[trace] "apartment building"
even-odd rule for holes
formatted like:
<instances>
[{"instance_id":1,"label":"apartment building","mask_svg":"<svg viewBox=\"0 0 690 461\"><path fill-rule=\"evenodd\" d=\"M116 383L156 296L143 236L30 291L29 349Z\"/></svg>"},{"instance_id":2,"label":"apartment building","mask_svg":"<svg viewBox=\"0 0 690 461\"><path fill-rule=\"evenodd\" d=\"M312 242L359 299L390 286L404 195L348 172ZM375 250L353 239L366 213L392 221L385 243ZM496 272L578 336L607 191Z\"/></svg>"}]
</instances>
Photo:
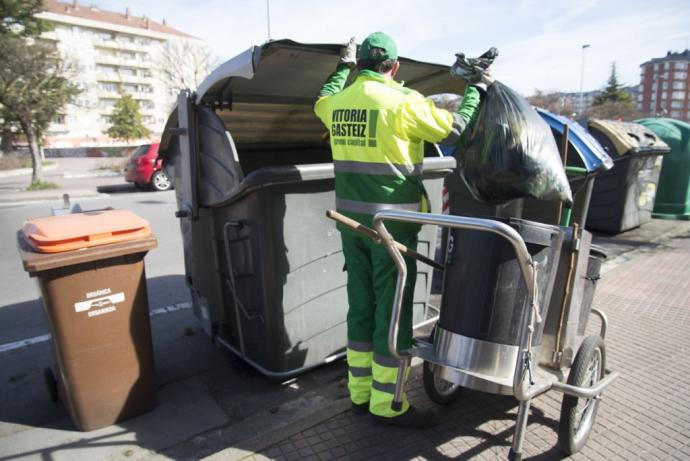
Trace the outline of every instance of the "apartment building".
<instances>
[{"instance_id":1,"label":"apartment building","mask_svg":"<svg viewBox=\"0 0 690 461\"><path fill-rule=\"evenodd\" d=\"M37 16L53 24L53 30L42 34L41 39L53 41L68 66L68 75L81 90L74 103L67 106L49 128L44 141L47 147L66 147L99 146L115 143L106 134L110 121L110 115L122 91L130 94L139 104L144 124L149 128L154 139L159 137L178 91L164 76L164 70L160 67L167 49L171 46L204 49L204 43L200 40L171 27L164 20L159 23L148 18L133 16L128 8L122 12L104 11L93 5L82 5L76 0L68 4L53 0L44 0L44 11Z\"/></svg>"},{"instance_id":2,"label":"apartment building","mask_svg":"<svg viewBox=\"0 0 690 461\"><path fill-rule=\"evenodd\" d=\"M690 93L689 89L690 82L688 70L690 63L690 49L682 52L673 52L669 51L665 57L652 59L640 65L641 69L639 90L637 102L639 111L645 114L665 116L685 121L690 121Z\"/></svg>"}]
</instances>

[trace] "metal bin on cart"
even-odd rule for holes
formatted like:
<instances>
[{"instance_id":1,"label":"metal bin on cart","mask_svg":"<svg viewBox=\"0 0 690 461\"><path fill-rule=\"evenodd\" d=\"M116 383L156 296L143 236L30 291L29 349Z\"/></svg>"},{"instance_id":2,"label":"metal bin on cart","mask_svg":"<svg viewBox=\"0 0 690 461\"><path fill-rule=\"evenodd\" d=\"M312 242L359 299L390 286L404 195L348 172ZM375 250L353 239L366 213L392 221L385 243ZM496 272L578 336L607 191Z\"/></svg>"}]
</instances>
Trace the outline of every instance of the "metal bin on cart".
<instances>
[{"instance_id":1,"label":"metal bin on cart","mask_svg":"<svg viewBox=\"0 0 690 461\"><path fill-rule=\"evenodd\" d=\"M337 63L340 45L305 45L282 39L254 47L220 66L201 84L196 93L182 92L167 124L159 149L171 176L175 178L178 212L184 244L186 279L192 295L193 309L208 334L219 344L230 349L262 373L275 377L291 376L344 355L346 344L346 277L339 233L324 213L335 204L333 167L326 129L312 112L318 90ZM446 66L418 62L401 58L400 78L422 93L461 92L462 82L451 77ZM455 167L455 159L442 157L436 147L428 144L423 169L424 183L433 210L440 211L442 179ZM427 304L431 282L431 269L420 265L414 299L414 322L421 323L432 315ZM434 257L436 233L430 225L420 231L418 252Z\"/></svg>"},{"instance_id":2,"label":"metal bin on cart","mask_svg":"<svg viewBox=\"0 0 690 461\"><path fill-rule=\"evenodd\" d=\"M592 119L588 123L588 129L614 159L615 166L609 171L599 176L594 186L587 219L587 229L615 234L637 227L651 220L663 156L671 150L661 139L650 130L639 124Z\"/></svg>"},{"instance_id":3,"label":"metal bin on cart","mask_svg":"<svg viewBox=\"0 0 690 461\"><path fill-rule=\"evenodd\" d=\"M45 370L48 388L53 400L62 399L77 429L88 431L114 424L150 410L157 404L153 354L144 263L145 254L158 245L147 222L129 211L108 209L32 219L28 220L18 235L19 250L25 270L37 279L52 339L55 368Z\"/></svg>"}]
</instances>

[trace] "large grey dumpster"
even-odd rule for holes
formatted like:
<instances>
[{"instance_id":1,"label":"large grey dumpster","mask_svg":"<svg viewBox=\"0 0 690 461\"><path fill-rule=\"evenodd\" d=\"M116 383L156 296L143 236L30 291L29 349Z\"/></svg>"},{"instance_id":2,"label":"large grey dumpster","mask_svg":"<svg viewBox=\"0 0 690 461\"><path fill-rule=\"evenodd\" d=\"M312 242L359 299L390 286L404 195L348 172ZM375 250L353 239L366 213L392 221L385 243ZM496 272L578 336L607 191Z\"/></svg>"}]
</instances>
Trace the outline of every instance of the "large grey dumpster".
<instances>
[{"instance_id":1,"label":"large grey dumpster","mask_svg":"<svg viewBox=\"0 0 690 461\"><path fill-rule=\"evenodd\" d=\"M346 280L339 233L324 212L334 206L334 173L326 129L312 112L316 93L337 62L339 45L304 45L285 40L257 46L221 65L200 86L196 93L182 92L166 126L160 150L170 174L174 176L185 255L186 280L192 294L194 312L217 343L229 348L265 375L280 377L290 376L338 357L346 349ZM460 81L451 79L446 66L416 62L402 58L400 77L421 93L430 94L445 91L462 92ZM433 146L427 146L424 167L425 185L434 211L440 211L442 178L455 167L455 159L441 157ZM414 302L414 319L417 324L436 314L428 305L432 270L420 264ZM435 229L422 229L418 251L431 257L435 248Z\"/></svg>"}]
</instances>

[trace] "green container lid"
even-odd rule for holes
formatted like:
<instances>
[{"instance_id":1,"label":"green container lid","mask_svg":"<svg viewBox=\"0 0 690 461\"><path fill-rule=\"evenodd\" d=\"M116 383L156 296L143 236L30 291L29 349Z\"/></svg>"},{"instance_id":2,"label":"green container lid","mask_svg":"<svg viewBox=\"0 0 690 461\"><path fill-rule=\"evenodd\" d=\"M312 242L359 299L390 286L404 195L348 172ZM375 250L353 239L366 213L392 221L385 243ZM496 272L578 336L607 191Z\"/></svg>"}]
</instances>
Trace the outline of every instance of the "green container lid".
<instances>
[{"instance_id":1,"label":"green container lid","mask_svg":"<svg viewBox=\"0 0 690 461\"><path fill-rule=\"evenodd\" d=\"M671 153L664 156L653 213L655 217L671 219L690 219L690 124L678 120L666 118L647 118L636 121L658 135L671 149Z\"/></svg>"}]
</instances>

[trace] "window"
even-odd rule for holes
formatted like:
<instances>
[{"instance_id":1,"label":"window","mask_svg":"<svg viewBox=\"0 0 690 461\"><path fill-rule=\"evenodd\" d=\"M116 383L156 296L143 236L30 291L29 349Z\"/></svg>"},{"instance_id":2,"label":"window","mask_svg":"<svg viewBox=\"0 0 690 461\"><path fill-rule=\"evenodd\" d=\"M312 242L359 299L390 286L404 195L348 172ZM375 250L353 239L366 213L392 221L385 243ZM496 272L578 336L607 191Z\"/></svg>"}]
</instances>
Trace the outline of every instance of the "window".
<instances>
[{"instance_id":1,"label":"window","mask_svg":"<svg viewBox=\"0 0 690 461\"><path fill-rule=\"evenodd\" d=\"M96 71L101 73L108 74L115 74L116 72L116 68L112 66L101 65L97 65L96 67Z\"/></svg>"},{"instance_id":2,"label":"window","mask_svg":"<svg viewBox=\"0 0 690 461\"><path fill-rule=\"evenodd\" d=\"M654 70L657 71L660 69L660 64L655 64L654 66Z\"/></svg>"},{"instance_id":3,"label":"window","mask_svg":"<svg viewBox=\"0 0 690 461\"><path fill-rule=\"evenodd\" d=\"M674 65L674 69L677 70L687 70L688 66L688 63L686 62L675 62Z\"/></svg>"},{"instance_id":4,"label":"window","mask_svg":"<svg viewBox=\"0 0 690 461\"><path fill-rule=\"evenodd\" d=\"M112 122L112 117L110 116L100 116L99 118L99 122L102 123L111 124Z\"/></svg>"},{"instance_id":5,"label":"window","mask_svg":"<svg viewBox=\"0 0 690 461\"><path fill-rule=\"evenodd\" d=\"M680 118L681 111L677 110L673 110L669 112L672 118Z\"/></svg>"},{"instance_id":6,"label":"window","mask_svg":"<svg viewBox=\"0 0 690 461\"><path fill-rule=\"evenodd\" d=\"M124 67L119 69L120 74L124 76L136 76L136 70L132 68L124 68Z\"/></svg>"},{"instance_id":7,"label":"window","mask_svg":"<svg viewBox=\"0 0 690 461\"><path fill-rule=\"evenodd\" d=\"M662 92L661 95L661 99L663 100L667 99L667 94L668 96L667 92Z\"/></svg>"},{"instance_id":8,"label":"window","mask_svg":"<svg viewBox=\"0 0 690 461\"><path fill-rule=\"evenodd\" d=\"M674 79L679 80L683 80L687 79L687 72L674 72Z\"/></svg>"},{"instance_id":9,"label":"window","mask_svg":"<svg viewBox=\"0 0 690 461\"><path fill-rule=\"evenodd\" d=\"M674 81L672 87L675 90L681 90L686 88L686 83L681 81Z\"/></svg>"},{"instance_id":10,"label":"window","mask_svg":"<svg viewBox=\"0 0 690 461\"><path fill-rule=\"evenodd\" d=\"M684 101L674 100L672 100L671 103L671 108L677 109L681 109L684 108Z\"/></svg>"},{"instance_id":11,"label":"window","mask_svg":"<svg viewBox=\"0 0 690 461\"><path fill-rule=\"evenodd\" d=\"M663 90L667 90L668 88L668 82L663 82L662 84L662 88Z\"/></svg>"},{"instance_id":12,"label":"window","mask_svg":"<svg viewBox=\"0 0 690 461\"><path fill-rule=\"evenodd\" d=\"M114 107L116 103L116 99L101 99L99 102L100 107L106 109Z\"/></svg>"},{"instance_id":13,"label":"window","mask_svg":"<svg viewBox=\"0 0 690 461\"><path fill-rule=\"evenodd\" d=\"M669 62L665 62L664 65L664 70L668 70L670 65L670 63Z\"/></svg>"},{"instance_id":14,"label":"window","mask_svg":"<svg viewBox=\"0 0 690 461\"><path fill-rule=\"evenodd\" d=\"M116 83L108 82L102 82L98 84L99 88L99 89L110 92L117 92L118 90L118 86Z\"/></svg>"},{"instance_id":15,"label":"window","mask_svg":"<svg viewBox=\"0 0 690 461\"><path fill-rule=\"evenodd\" d=\"M637 100L641 102L643 99L643 95L642 93L638 93L637 98Z\"/></svg>"},{"instance_id":16,"label":"window","mask_svg":"<svg viewBox=\"0 0 690 461\"><path fill-rule=\"evenodd\" d=\"M657 93L656 92L652 92L654 93L651 93L651 100L654 101L655 101L657 97Z\"/></svg>"},{"instance_id":17,"label":"window","mask_svg":"<svg viewBox=\"0 0 690 461\"><path fill-rule=\"evenodd\" d=\"M63 114L58 114L55 118L53 122L56 124L58 124L62 125L66 123L66 116Z\"/></svg>"},{"instance_id":18,"label":"window","mask_svg":"<svg viewBox=\"0 0 690 461\"><path fill-rule=\"evenodd\" d=\"M681 99L681 100L685 99L685 92L683 91L673 91L672 94L672 99Z\"/></svg>"},{"instance_id":19,"label":"window","mask_svg":"<svg viewBox=\"0 0 690 461\"><path fill-rule=\"evenodd\" d=\"M661 74L661 78L664 79L668 79L669 74L667 73L669 72L663 72L665 73Z\"/></svg>"}]
</instances>

